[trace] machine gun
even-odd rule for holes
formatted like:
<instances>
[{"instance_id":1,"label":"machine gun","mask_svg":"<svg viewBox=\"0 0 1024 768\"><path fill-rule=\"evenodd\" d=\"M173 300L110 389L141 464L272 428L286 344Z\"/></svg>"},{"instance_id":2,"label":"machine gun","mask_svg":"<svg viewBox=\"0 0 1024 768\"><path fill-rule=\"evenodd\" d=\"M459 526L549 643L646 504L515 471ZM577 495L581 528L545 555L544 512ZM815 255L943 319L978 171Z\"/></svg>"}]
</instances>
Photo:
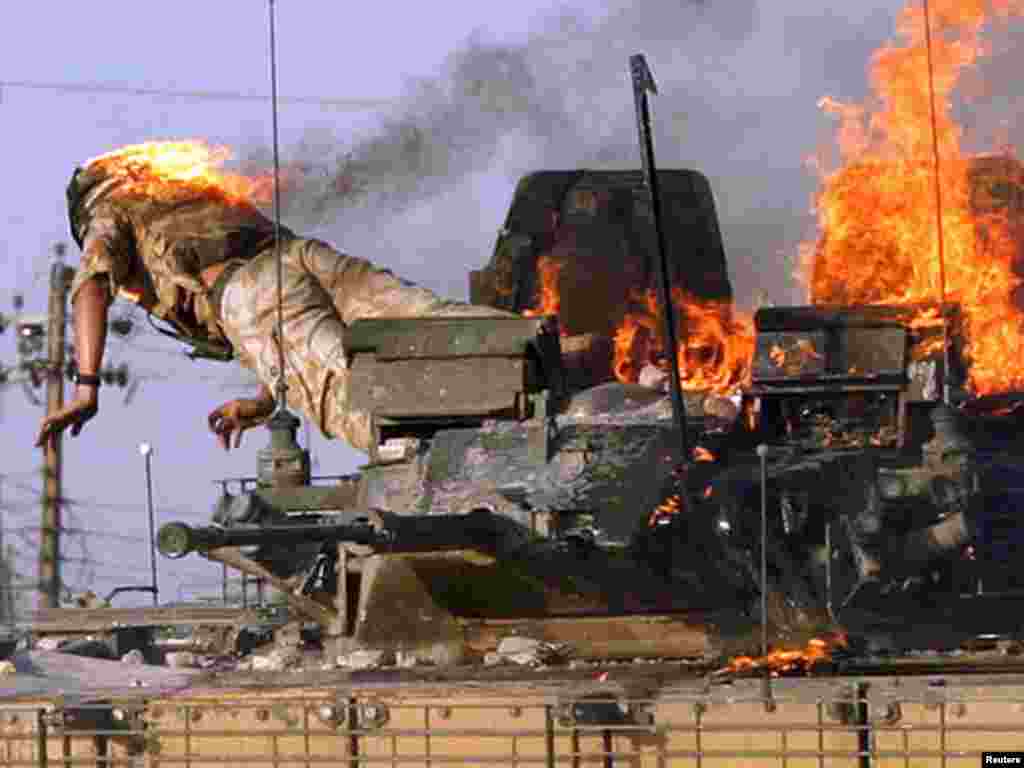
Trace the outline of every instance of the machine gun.
<instances>
[{"instance_id":1,"label":"machine gun","mask_svg":"<svg viewBox=\"0 0 1024 768\"><path fill-rule=\"evenodd\" d=\"M274 525L244 525L193 527L176 521L162 526L157 535L157 548L166 557L176 559L194 552L208 554L213 550L225 547L292 547L302 544L362 546L372 553L401 554L473 549L491 557L501 551L512 551L521 543L512 524L484 509L478 509L466 515L437 515L429 517L406 517L379 511L334 513L318 516L317 522Z\"/></svg>"}]
</instances>

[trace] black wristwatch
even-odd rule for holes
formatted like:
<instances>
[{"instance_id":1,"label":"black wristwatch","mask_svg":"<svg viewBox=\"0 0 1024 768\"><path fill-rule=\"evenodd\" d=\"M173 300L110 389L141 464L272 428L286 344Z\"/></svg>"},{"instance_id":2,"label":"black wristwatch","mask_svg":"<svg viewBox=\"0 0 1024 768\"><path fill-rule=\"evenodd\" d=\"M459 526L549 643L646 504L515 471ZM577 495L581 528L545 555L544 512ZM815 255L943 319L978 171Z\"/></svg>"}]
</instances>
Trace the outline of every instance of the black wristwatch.
<instances>
[{"instance_id":1,"label":"black wristwatch","mask_svg":"<svg viewBox=\"0 0 1024 768\"><path fill-rule=\"evenodd\" d=\"M90 374L83 374L76 371L73 377L73 381L75 385L82 385L99 387L102 383L100 375Z\"/></svg>"}]
</instances>

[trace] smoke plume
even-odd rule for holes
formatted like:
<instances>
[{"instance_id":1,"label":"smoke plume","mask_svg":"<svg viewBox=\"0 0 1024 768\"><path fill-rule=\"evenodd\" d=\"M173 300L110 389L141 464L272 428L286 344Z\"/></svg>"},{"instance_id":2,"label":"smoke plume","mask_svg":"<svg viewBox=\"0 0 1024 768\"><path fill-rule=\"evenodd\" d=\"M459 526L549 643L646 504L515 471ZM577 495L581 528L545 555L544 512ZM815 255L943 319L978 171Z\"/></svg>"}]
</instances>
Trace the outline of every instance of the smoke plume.
<instances>
[{"instance_id":1,"label":"smoke plume","mask_svg":"<svg viewBox=\"0 0 1024 768\"><path fill-rule=\"evenodd\" d=\"M815 105L825 93L856 101L865 90L865 72L872 50L891 35L898 0L866 0L840 17L797 2L783 16L762 0L677 0L665 3L614 3L600 18L565 11L538 22L531 38L521 45L497 44L480 31L447 58L436 77L409 82L399 105L372 130L340 148L335 136L311 134L286 157L290 183L284 217L292 227L320 234L351 253L365 256L446 294L460 297L466 294L466 271L486 264L518 177L539 168L637 168L640 162L627 58L638 51L646 55L660 92L651 98L658 167L691 167L708 174L715 191L735 293L741 304L764 292L779 303L803 300L793 277L797 245L814 225L809 213L817 181L804 164L832 127Z\"/></svg>"}]
</instances>

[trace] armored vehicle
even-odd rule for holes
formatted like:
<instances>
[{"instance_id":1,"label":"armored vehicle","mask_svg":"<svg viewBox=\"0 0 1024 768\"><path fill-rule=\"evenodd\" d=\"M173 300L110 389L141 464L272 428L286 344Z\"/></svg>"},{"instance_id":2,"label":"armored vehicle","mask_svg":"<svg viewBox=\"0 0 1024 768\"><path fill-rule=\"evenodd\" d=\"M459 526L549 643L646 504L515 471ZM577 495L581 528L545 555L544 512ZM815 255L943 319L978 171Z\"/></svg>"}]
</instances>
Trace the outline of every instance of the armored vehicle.
<instances>
[{"instance_id":1,"label":"armored vehicle","mask_svg":"<svg viewBox=\"0 0 1024 768\"><path fill-rule=\"evenodd\" d=\"M459 655L465 621L685 612L741 633L757 620L756 605L764 595L774 639L802 636L836 624L875 631L907 624L908 612L927 602L933 619L978 631L1017 632L1017 619L992 610L993 590L1010 599L1018 578L1006 555L1021 537L1013 517L1017 439L1013 396L997 402L966 397L957 306L762 308L754 318L756 335L749 379L727 404L718 392L687 389L684 425L678 425L664 387L619 382L613 365L616 330L650 291L656 270L650 200L639 171L546 171L527 176L518 185L490 263L470 276L471 300L511 310L521 318L358 320L348 330L352 401L373 414L376 444L360 474L317 485L310 479L308 455L295 444L296 421L277 415L256 477L225 489L208 528L172 523L159 531L159 547L170 557L196 551L268 580L286 593L293 607L321 624L343 647L365 645ZM731 289L710 185L698 171L660 170L671 282L695 300L729 307ZM680 426L706 459L680 456Z\"/></svg>"}]
</instances>

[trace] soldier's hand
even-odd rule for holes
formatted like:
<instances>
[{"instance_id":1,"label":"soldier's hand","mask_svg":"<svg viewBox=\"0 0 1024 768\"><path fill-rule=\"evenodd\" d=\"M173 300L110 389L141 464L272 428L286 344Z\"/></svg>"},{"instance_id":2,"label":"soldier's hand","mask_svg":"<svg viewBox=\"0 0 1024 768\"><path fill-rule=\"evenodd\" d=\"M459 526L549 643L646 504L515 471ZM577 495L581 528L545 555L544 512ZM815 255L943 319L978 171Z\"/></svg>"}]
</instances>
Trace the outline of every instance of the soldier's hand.
<instances>
[{"instance_id":1,"label":"soldier's hand","mask_svg":"<svg viewBox=\"0 0 1024 768\"><path fill-rule=\"evenodd\" d=\"M86 422L93 418L98 411L98 402L94 391L92 395L81 395L59 411L46 417L42 420L36 442L36 447L43 447L71 425L71 436L76 436L80 433Z\"/></svg>"},{"instance_id":2,"label":"soldier's hand","mask_svg":"<svg viewBox=\"0 0 1024 768\"><path fill-rule=\"evenodd\" d=\"M212 411L208 417L209 428L216 435L221 446L227 451L232 447L232 435L235 449L240 446L242 435L245 430L262 423L273 413L274 401L261 399L236 399L223 404Z\"/></svg>"}]
</instances>

